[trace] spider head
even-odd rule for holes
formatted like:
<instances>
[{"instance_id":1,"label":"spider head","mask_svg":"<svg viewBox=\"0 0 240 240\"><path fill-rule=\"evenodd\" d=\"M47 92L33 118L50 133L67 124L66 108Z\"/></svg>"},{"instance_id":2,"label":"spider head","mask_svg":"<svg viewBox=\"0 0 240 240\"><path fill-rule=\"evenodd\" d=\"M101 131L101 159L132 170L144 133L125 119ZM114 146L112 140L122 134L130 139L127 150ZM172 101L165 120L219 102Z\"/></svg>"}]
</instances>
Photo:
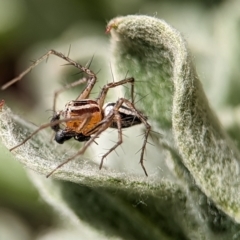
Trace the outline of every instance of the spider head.
<instances>
[{"instance_id":1,"label":"spider head","mask_svg":"<svg viewBox=\"0 0 240 240\"><path fill-rule=\"evenodd\" d=\"M72 138L74 136L72 136L68 134L65 133L67 132L61 129L60 129L56 132L55 137L55 141L60 144L62 144L66 141Z\"/></svg>"},{"instance_id":2,"label":"spider head","mask_svg":"<svg viewBox=\"0 0 240 240\"><path fill-rule=\"evenodd\" d=\"M72 137L76 140L80 142L88 141L91 137L90 136L86 136L80 133L81 134L79 134L75 132L71 132L64 130L60 129L56 132L55 137L55 141L60 144L62 144L66 141L72 138Z\"/></svg>"}]
</instances>

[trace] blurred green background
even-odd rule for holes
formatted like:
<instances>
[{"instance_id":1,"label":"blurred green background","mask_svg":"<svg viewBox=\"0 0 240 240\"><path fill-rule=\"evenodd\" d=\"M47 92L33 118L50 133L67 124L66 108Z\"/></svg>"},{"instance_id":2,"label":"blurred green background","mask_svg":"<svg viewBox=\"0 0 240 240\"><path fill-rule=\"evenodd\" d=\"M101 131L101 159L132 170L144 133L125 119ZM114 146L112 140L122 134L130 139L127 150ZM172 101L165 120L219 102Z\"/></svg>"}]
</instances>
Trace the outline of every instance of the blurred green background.
<instances>
[{"instance_id":1,"label":"blurred green background","mask_svg":"<svg viewBox=\"0 0 240 240\"><path fill-rule=\"evenodd\" d=\"M101 70L98 76L103 82L111 81L109 64L110 60L110 51L108 40L109 36L105 35L105 26L110 19L120 15L137 14L145 14L163 19L183 33L192 52L197 69L210 102L217 112L224 126L226 126L233 137L239 142L239 128L240 111L238 107L240 100L240 73L239 68L240 52L239 48L240 30L240 1L206 0L183 1L139 0L127 0L115 1L105 0L97 1L63 0L50 0L46 1L32 0L0 0L0 81L1 85L13 78L28 66L30 61L39 57L52 48L67 54L71 45L70 57L77 60L84 64L94 55L92 67L95 71ZM20 165L11 158L11 154L2 146L0 146L0 240L11 239L44 239L43 235L51 229L58 222L50 208L41 199L34 187L29 181L25 172ZM74 80L80 76L73 76L74 71L59 66L63 63L53 62L49 59L50 64L45 64L32 72L26 79L12 86L8 89L0 92L0 98L5 100L6 104L28 120L39 124L47 119L45 111L52 108L52 93L56 88L55 84ZM12 231L13 226L16 230Z\"/></svg>"}]
</instances>

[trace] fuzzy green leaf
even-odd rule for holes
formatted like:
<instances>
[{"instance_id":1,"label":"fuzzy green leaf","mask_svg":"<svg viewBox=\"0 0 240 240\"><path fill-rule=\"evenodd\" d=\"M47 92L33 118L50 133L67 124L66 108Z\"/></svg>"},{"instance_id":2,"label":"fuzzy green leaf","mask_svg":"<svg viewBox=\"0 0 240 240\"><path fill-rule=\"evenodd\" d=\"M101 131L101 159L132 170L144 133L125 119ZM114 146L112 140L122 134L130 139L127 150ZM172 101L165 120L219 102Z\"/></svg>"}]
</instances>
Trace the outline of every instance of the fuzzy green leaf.
<instances>
[{"instance_id":1,"label":"fuzzy green leaf","mask_svg":"<svg viewBox=\"0 0 240 240\"><path fill-rule=\"evenodd\" d=\"M67 223L76 221L75 219L86 221L92 226L105 234L109 236L120 236L125 239L132 238L145 239L149 237L152 239L174 239L178 238L185 239L196 231L205 232L205 227L201 226L201 220L198 216L192 215L192 203L186 201L186 197L184 192L178 185L174 184L169 181L155 177L144 177L132 176L110 170L103 170L99 171L98 165L89 160L84 160L82 156L81 158L68 164L55 173L53 177L60 180L56 181L31 174L33 181L38 188L44 199L62 214L63 214ZM42 175L48 174L64 157L60 151L49 141L50 135L45 132L41 132L13 152L14 157L22 163L25 167L34 171ZM9 148L15 145L33 131L36 127L22 119L18 116L13 114L6 105L0 112L0 139L2 144ZM189 232L188 227L190 224L193 231ZM186 219L184 222L180 221L184 215ZM78 220L76 226L78 228L80 224ZM175 219L174 222L170 219Z\"/></svg>"},{"instance_id":2,"label":"fuzzy green leaf","mask_svg":"<svg viewBox=\"0 0 240 240\"><path fill-rule=\"evenodd\" d=\"M148 95L141 103L142 109L148 113L150 119L155 119L160 129L166 130L166 126L173 126L173 134L175 141L171 146L176 145L182 157L182 161L189 171L199 187L217 206L236 221L240 223L240 184L239 167L240 155L234 144L229 138L223 129L213 111L210 107L192 62L192 58L184 40L180 33L165 22L154 17L142 16L129 16L125 17L119 17L110 21L107 29L112 33L112 48L114 59L114 65L118 73L122 74L129 71L129 75L133 76L142 83L136 84L137 94Z\"/></svg>"}]
</instances>

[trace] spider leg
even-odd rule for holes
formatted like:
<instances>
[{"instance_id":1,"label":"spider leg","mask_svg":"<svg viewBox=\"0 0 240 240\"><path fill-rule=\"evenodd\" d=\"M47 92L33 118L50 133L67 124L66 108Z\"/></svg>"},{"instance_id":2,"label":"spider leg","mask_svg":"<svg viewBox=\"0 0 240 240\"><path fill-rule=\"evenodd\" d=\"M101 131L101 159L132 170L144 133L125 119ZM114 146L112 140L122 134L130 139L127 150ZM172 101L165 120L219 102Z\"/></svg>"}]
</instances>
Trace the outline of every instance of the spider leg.
<instances>
[{"instance_id":1,"label":"spider leg","mask_svg":"<svg viewBox=\"0 0 240 240\"><path fill-rule=\"evenodd\" d=\"M147 119L141 112L136 109L133 103L128 100L124 98L120 98L116 103L115 107L113 107L117 110L119 110L123 104L124 102L127 106L127 107L133 111L138 119L144 124L146 129L145 134L144 140L143 143L141 150L140 161L141 167L142 167L144 172L147 177L148 175L144 165L144 159L143 159L146 147L148 137L151 130L151 126L150 125L147 121ZM118 126L118 130L119 132L119 128ZM121 122L121 117L120 120ZM115 119L114 120L115 122ZM120 131L121 133L121 130Z\"/></svg>"},{"instance_id":2,"label":"spider leg","mask_svg":"<svg viewBox=\"0 0 240 240\"><path fill-rule=\"evenodd\" d=\"M56 112L56 105L57 99L59 94L67 90L82 84L88 81L90 79L85 77L83 78L78 80L69 84L68 84L54 92L53 108L53 111ZM89 93L86 97L87 99L90 93L89 91ZM79 98L78 96L77 100Z\"/></svg>"},{"instance_id":3,"label":"spider leg","mask_svg":"<svg viewBox=\"0 0 240 240\"><path fill-rule=\"evenodd\" d=\"M118 112L118 108L121 106L118 106L118 101L115 106L113 112L114 110L114 121L118 122L117 123L118 135L118 140L116 144L112 147L102 156L101 161L99 167L100 170L102 168L104 159L114 150L120 145L121 145L123 141L122 140L122 132L121 121L121 117L119 113Z\"/></svg>"},{"instance_id":4,"label":"spider leg","mask_svg":"<svg viewBox=\"0 0 240 240\"><path fill-rule=\"evenodd\" d=\"M28 73L35 67L44 60L48 58L50 55L54 55L59 57L66 61L71 65L77 68L86 73L89 77L89 83L85 90L80 94L79 99L83 99L87 97L85 96L88 96L96 81L96 75L89 69L74 61L68 57L61 53L54 50L49 50L48 52L39 58L29 67L18 76L2 86L1 89L3 90L7 88L16 82L19 81Z\"/></svg>"},{"instance_id":5,"label":"spider leg","mask_svg":"<svg viewBox=\"0 0 240 240\"><path fill-rule=\"evenodd\" d=\"M151 126L147 121L146 117L139 111L135 108L134 104L132 103L128 100L124 98L119 99L119 101L121 100L123 104L124 102L127 106L128 107L134 111L137 116L142 122L145 126L146 130L145 129L145 134L144 141L143 141L141 153L140 158L140 163L143 169L146 176L148 176L147 172L144 165L144 159L143 159L146 147L148 137L151 130Z\"/></svg>"},{"instance_id":6,"label":"spider leg","mask_svg":"<svg viewBox=\"0 0 240 240\"><path fill-rule=\"evenodd\" d=\"M140 119L143 124L144 124L146 129L143 144L141 149L140 162L142 168L146 176L148 176L146 169L144 165L144 155L146 147L148 137L151 130L151 126L150 125L147 121L147 119L141 112L137 110L132 102L124 98L120 98L116 103L115 105L107 117L113 115L112 121L108 123L110 127L113 122L117 122L118 134L118 141L108 152L103 155L101 161L99 169L103 168L102 167L104 158L108 155L120 145L121 145L122 141L122 127L121 116L119 110L122 106L124 102L130 110L131 109L134 113L135 113L136 117Z\"/></svg>"},{"instance_id":7,"label":"spider leg","mask_svg":"<svg viewBox=\"0 0 240 240\"><path fill-rule=\"evenodd\" d=\"M15 146L8 150L11 151L12 151L17 148L23 145L24 144L40 131L46 128L58 125L61 123L70 121L74 120L78 120L81 118L77 117L72 118L74 117L70 118L67 118L54 121L49 122L51 123L46 123L41 125L33 132L20 143L19 144Z\"/></svg>"},{"instance_id":8,"label":"spider leg","mask_svg":"<svg viewBox=\"0 0 240 240\"><path fill-rule=\"evenodd\" d=\"M133 97L134 89L134 78L130 77L132 78L127 78L117 82L112 82L105 85L102 89L99 95L96 100L97 100L98 103L101 108L103 107L105 98L109 89L112 88L128 83L131 83L131 98L133 103L134 99L134 95Z\"/></svg>"}]
</instances>

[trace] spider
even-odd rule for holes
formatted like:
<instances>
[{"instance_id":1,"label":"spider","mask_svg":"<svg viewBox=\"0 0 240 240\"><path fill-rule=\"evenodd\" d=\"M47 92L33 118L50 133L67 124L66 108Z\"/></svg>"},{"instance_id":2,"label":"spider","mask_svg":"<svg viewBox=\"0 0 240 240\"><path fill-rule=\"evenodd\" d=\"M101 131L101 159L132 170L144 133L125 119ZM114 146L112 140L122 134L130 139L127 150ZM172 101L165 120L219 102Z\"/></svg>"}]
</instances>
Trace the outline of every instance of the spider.
<instances>
[{"instance_id":1,"label":"spider","mask_svg":"<svg viewBox=\"0 0 240 240\"><path fill-rule=\"evenodd\" d=\"M61 58L80 70L88 76L69 84L55 92L54 96L53 107L54 114L50 122L42 125L24 140L19 144L10 149L10 152L22 145L42 129L49 127L55 132L55 141L60 144L72 138L80 142L86 142L83 147L72 156L67 159L50 172L47 177L51 176L55 171L75 158L80 155L82 155L92 142L94 142L97 137L108 128L116 128L118 131L118 141L102 156L99 168L100 170L102 168L104 159L123 142L122 137L122 128L126 128L143 123L146 129L141 151L140 159L140 163L146 176L148 175L143 162L143 159L147 141L151 127L147 121L147 117L143 115L140 111L135 108L134 103L134 98L133 94L134 90L134 78L126 78L117 82L112 82L104 85L98 96L95 100L89 99L89 96L97 80L96 74L87 67L85 67L61 53L54 50L50 50L45 54L34 62L31 66L24 71L17 77L2 86L4 90L14 83L20 80L37 65L51 55L54 55ZM59 94L67 89L83 83L87 83L86 87L76 99L68 102L63 110L59 111L56 111L56 100ZM108 90L127 83L131 83L131 102L125 98L119 98L116 102L104 103ZM64 126L62 129L62 123Z\"/></svg>"}]
</instances>

